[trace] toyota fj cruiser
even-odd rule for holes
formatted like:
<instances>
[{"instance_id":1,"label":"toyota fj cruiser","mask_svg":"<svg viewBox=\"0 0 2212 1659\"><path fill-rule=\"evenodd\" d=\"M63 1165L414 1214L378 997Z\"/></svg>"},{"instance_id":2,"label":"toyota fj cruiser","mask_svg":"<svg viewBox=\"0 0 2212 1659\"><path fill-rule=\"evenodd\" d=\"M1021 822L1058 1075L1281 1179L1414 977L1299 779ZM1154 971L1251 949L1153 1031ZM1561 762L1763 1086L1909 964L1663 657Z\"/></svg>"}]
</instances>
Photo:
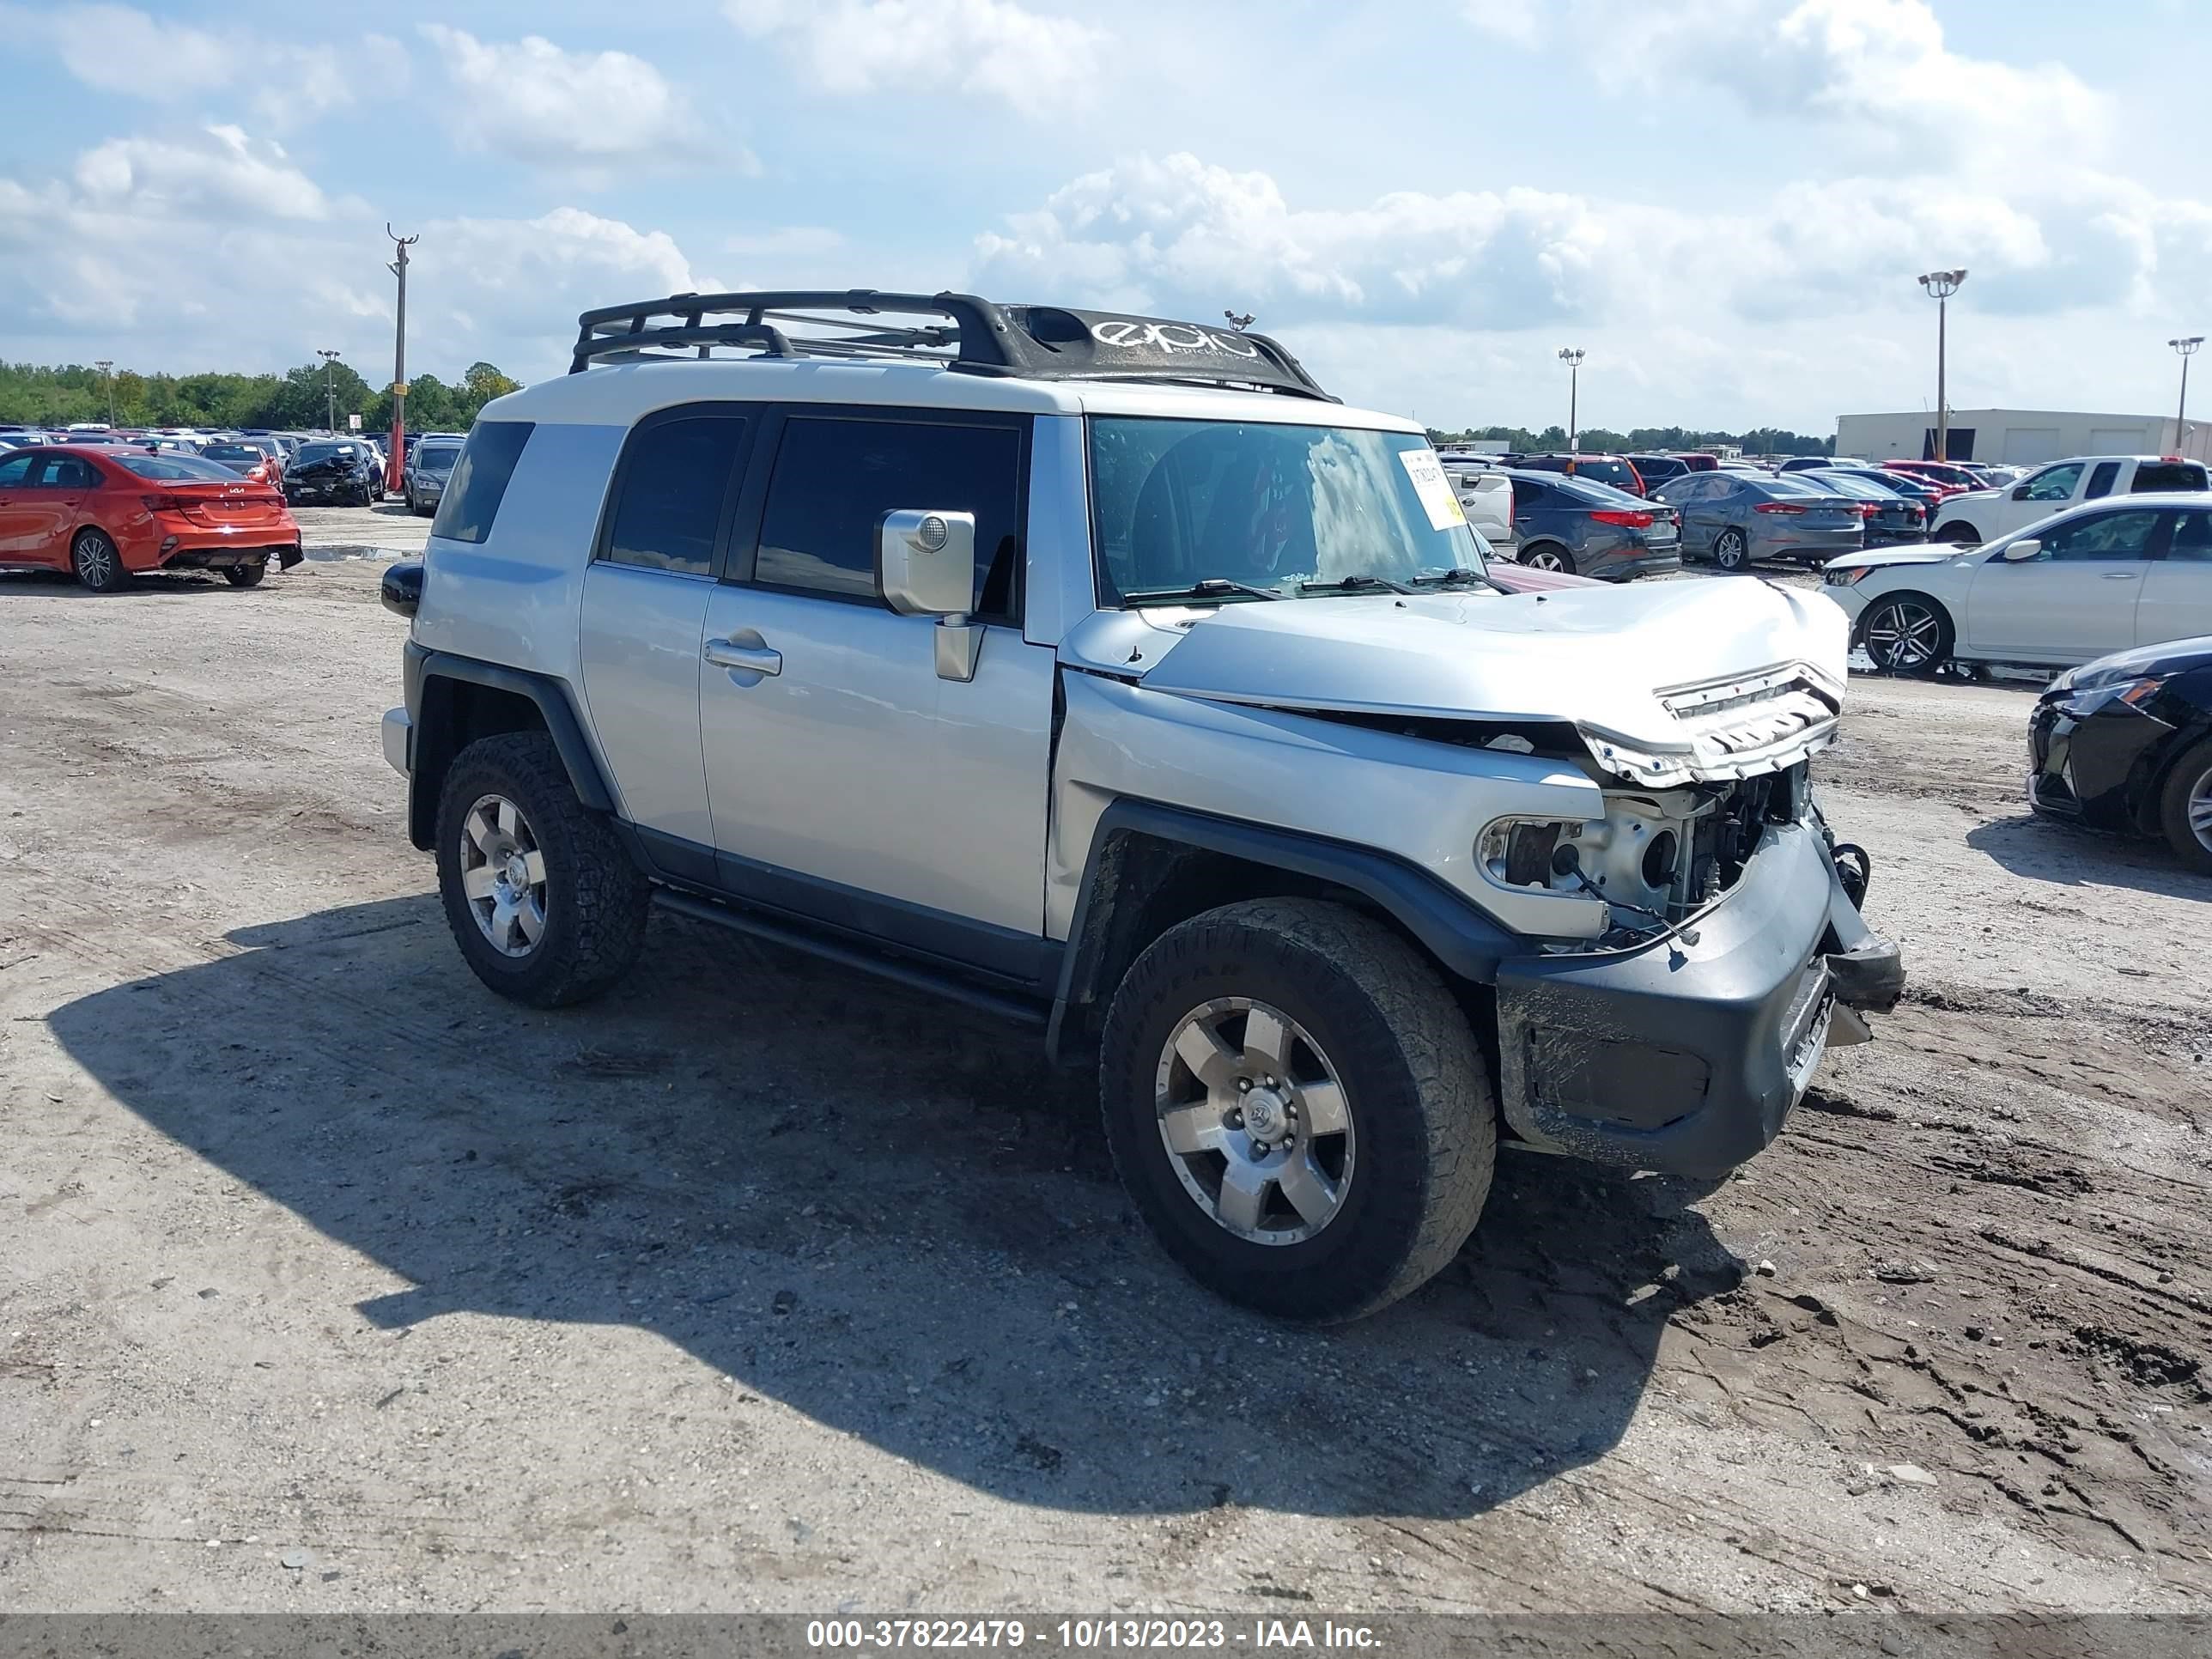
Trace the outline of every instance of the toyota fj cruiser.
<instances>
[{"instance_id":1,"label":"toyota fj cruiser","mask_svg":"<svg viewBox=\"0 0 2212 1659\"><path fill-rule=\"evenodd\" d=\"M1339 404L1273 340L1231 329L981 300L860 291L679 295L584 314L569 374L489 404L452 472L423 557L387 574L385 602L410 618L404 701L383 732L462 955L495 992L541 1008L599 993L639 954L653 902L1033 1023L1058 1058L1097 1067L1110 1149L1135 1203L1170 1254L1214 1291L1279 1316L1340 1320L1383 1306L1441 1268L1477 1223L1500 1141L1634 1169L1717 1174L1772 1139L1829 1043L1865 1039L1857 1008L1890 1006L1903 982L1895 948L1862 922L1865 855L1834 842L1808 786L1808 759L1833 739L1845 684L1845 622L1826 598L1753 580L1504 590L1420 427Z\"/></svg>"}]
</instances>

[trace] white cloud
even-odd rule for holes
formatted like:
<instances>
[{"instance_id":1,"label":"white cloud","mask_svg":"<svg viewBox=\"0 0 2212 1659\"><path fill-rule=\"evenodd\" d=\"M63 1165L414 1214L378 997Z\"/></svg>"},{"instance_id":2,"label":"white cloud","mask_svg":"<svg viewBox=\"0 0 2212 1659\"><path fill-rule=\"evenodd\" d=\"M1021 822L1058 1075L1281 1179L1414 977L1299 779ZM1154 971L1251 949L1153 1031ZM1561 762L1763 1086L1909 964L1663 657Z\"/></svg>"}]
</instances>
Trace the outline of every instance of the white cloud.
<instances>
[{"instance_id":1,"label":"white cloud","mask_svg":"<svg viewBox=\"0 0 2212 1659\"><path fill-rule=\"evenodd\" d=\"M2108 101L2062 63L2019 64L1954 50L1928 0L1800 0L1784 8L1769 0L1702 0L1692 5L1654 6L1639 0L1580 0L1559 33L1578 46L1601 38L1607 49L1593 61L1601 81L1680 95L1691 85L1720 91L1759 115L1826 120L1848 142L1870 151L1926 157L1949 168L2015 172L2040 160L2075 160L2105 139L2112 119Z\"/></svg>"},{"instance_id":2,"label":"white cloud","mask_svg":"<svg viewBox=\"0 0 2212 1659\"><path fill-rule=\"evenodd\" d=\"M535 34L514 42L489 42L441 24L425 24L421 32L436 48L454 95L449 107L453 125L463 142L593 184L605 183L616 167L705 159L712 149L687 99L650 64L625 52L570 52Z\"/></svg>"},{"instance_id":3,"label":"white cloud","mask_svg":"<svg viewBox=\"0 0 2212 1659\"><path fill-rule=\"evenodd\" d=\"M1462 9L1468 21L1479 30L1518 46L1533 46L1540 38L1540 20L1534 0L1462 0Z\"/></svg>"},{"instance_id":4,"label":"white cloud","mask_svg":"<svg viewBox=\"0 0 2212 1659\"><path fill-rule=\"evenodd\" d=\"M1042 116L1087 94L1101 49L1109 38L1106 31L1058 15L1038 13L1011 0L726 0L725 13L746 36L779 42L811 86L824 92L849 94L890 89L905 93L957 91L989 95L1030 116Z\"/></svg>"},{"instance_id":5,"label":"white cloud","mask_svg":"<svg viewBox=\"0 0 2212 1659\"><path fill-rule=\"evenodd\" d=\"M319 220L328 216L331 206L320 188L289 161L282 146L271 141L256 141L235 125L217 125L175 138L118 137L82 154L75 165L74 178L86 207L102 213L157 216L170 212L221 210L275 219Z\"/></svg>"},{"instance_id":6,"label":"white cloud","mask_svg":"<svg viewBox=\"0 0 2212 1659\"><path fill-rule=\"evenodd\" d=\"M0 24L13 40L43 42L80 82L94 89L167 103L195 102L213 91L247 90L258 117L271 127L288 127L355 103L361 82L389 85L404 78L405 56L398 43L374 33L350 46L295 44L270 40L251 25L240 24L220 34L124 5L71 3L57 7L0 6Z\"/></svg>"}]
</instances>

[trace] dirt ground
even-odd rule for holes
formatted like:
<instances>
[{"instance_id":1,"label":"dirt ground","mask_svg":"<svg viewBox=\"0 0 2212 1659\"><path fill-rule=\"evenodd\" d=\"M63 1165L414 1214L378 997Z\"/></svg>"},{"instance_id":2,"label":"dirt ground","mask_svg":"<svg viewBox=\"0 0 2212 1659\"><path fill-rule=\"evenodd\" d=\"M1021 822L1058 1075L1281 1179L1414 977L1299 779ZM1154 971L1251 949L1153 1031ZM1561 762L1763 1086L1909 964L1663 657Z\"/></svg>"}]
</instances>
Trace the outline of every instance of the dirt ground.
<instances>
[{"instance_id":1,"label":"dirt ground","mask_svg":"<svg viewBox=\"0 0 2212 1659\"><path fill-rule=\"evenodd\" d=\"M1110 1177L1085 1079L1048 1073L1026 1037L952 1008L664 916L635 981L599 1006L550 1017L498 1003L462 967L402 826L403 787L378 754L376 717L394 699L402 624L374 604L374 563L313 561L252 592L178 578L106 600L33 578L0 590L0 1607L18 1609L1482 1609L2204 1608L2209 1590L2212 1113L2212 886L2136 848L2032 823L2021 805L2024 690L1866 681L1822 774L1830 817L1875 855L1874 920L1905 943L1914 986L1872 1044L1832 1056L1779 1144L1713 1192L1511 1156L1463 1258L1420 1295L1359 1326L1317 1334L1274 1327L1199 1294L1151 1246Z\"/></svg>"}]
</instances>

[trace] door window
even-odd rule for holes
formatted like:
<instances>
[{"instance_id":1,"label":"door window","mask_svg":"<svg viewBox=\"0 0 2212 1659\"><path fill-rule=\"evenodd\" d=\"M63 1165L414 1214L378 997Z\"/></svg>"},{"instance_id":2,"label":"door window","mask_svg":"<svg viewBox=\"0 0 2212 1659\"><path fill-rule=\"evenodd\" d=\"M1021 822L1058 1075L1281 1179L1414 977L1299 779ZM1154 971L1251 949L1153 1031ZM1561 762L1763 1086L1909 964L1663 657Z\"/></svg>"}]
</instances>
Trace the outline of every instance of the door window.
<instances>
[{"instance_id":1,"label":"door window","mask_svg":"<svg viewBox=\"0 0 2212 1659\"><path fill-rule=\"evenodd\" d=\"M30 467L40 457L35 450L27 450L0 460L0 489L21 487L26 483Z\"/></svg>"},{"instance_id":2,"label":"door window","mask_svg":"<svg viewBox=\"0 0 2212 1659\"><path fill-rule=\"evenodd\" d=\"M2160 514L2149 508L2108 513L2075 520L2048 528L2041 534L2041 548L2033 562L2114 562L2148 559Z\"/></svg>"},{"instance_id":3,"label":"door window","mask_svg":"<svg viewBox=\"0 0 2212 1659\"><path fill-rule=\"evenodd\" d=\"M784 424L763 511L754 578L759 584L861 600L879 600L875 567L877 526L888 512L912 509L972 513L975 520L975 615L994 620L1013 620L1022 534L1021 433L1011 426L793 416Z\"/></svg>"},{"instance_id":4,"label":"door window","mask_svg":"<svg viewBox=\"0 0 2212 1659\"><path fill-rule=\"evenodd\" d=\"M54 456L46 458L46 465L34 482L39 485L60 489L82 490L94 488L98 482L97 474L90 463L77 456ZM234 476L226 472L222 475L227 477Z\"/></svg>"},{"instance_id":5,"label":"door window","mask_svg":"<svg viewBox=\"0 0 2212 1659\"><path fill-rule=\"evenodd\" d=\"M2097 499L2111 495L2118 477L2120 464L2116 461L2105 461L2098 464L2092 472L2085 495L2085 499Z\"/></svg>"},{"instance_id":6,"label":"door window","mask_svg":"<svg viewBox=\"0 0 2212 1659\"><path fill-rule=\"evenodd\" d=\"M628 441L620 471L617 495L599 556L605 562L697 576L712 574L718 538L733 472L750 422L720 413L686 413L680 410L641 422Z\"/></svg>"},{"instance_id":7,"label":"door window","mask_svg":"<svg viewBox=\"0 0 2212 1659\"><path fill-rule=\"evenodd\" d=\"M2075 462L2051 467L2033 476L2021 486L2015 499L2033 501L2062 501L2070 500L2083 471L2082 463Z\"/></svg>"},{"instance_id":8,"label":"door window","mask_svg":"<svg viewBox=\"0 0 2212 1659\"><path fill-rule=\"evenodd\" d=\"M2193 510L2178 514L2166 557L2170 560L2212 564L2212 512Z\"/></svg>"}]
</instances>

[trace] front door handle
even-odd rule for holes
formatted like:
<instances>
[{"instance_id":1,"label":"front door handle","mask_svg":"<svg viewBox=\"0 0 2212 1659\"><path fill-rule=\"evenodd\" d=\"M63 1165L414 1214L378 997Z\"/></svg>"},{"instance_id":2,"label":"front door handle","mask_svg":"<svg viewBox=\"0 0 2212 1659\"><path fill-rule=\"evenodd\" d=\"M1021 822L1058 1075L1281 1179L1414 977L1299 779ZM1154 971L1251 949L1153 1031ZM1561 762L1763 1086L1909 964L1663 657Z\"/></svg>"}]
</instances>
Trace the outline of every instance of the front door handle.
<instances>
[{"instance_id":1,"label":"front door handle","mask_svg":"<svg viewBox=\"0 0 2212 1659\"><path fill-rule=\"evenodd\" d=\"M2139 573L2124 570L2103 573L2102 579L2107 580L2136 580Z\"/></svg>"},{"instance_id":2,"label":"front door handle","mask_svg":"<svg viewBox=\"0 0 2212 1659\"><path fill-rule=\"evenodd\" d=\"M708 639L702 645L702 657L710 664L726 668L770 676L780 675L782 659L780 653L763 645L743 644L731 639Z\"/></svg>"}]
</instances>

